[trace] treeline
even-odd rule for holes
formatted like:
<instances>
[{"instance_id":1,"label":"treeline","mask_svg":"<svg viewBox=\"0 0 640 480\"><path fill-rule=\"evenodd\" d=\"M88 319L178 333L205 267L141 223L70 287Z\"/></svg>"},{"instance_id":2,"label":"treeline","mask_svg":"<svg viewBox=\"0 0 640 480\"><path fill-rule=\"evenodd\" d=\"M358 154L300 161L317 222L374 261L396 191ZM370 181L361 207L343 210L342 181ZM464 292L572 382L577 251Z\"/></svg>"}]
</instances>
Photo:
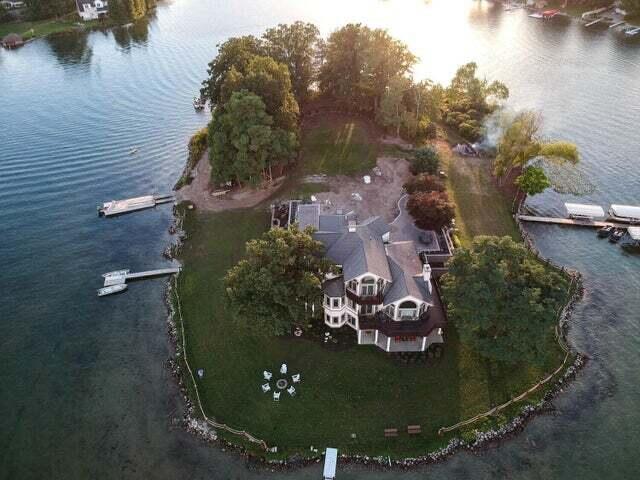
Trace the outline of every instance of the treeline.
<instances>
[{"instance_id":1,"label":"treeline","mask_svg":"<svg viewBox=\"0 0 640 480\"><path fill-rule=\"evenodd\" d=\"M73 0L26 0L26 15L28 19L35 20L58 17L68 14L76 10L75 1Z\"/></svg>"},{"instance_id":2,"label":"treeline","mask_svg":"<svg viewBox=\"0 0 640 480\"><path fill-rule=\"evenodd\" d=\"M148 11L156 6L156 0L109 0L109 15L112 20L116 22L124 22L130 20L135 20L144 17L148 12Z\"/></svg>"},{"instance_id":3,"label":"treeline","mask_svg":"<svg viewBox=\"0 0 640 480\"><path fill-rule=\"evenodd\" d=\"M499 102L507 98L509 92L504 84L477 77L477 64L470 63L461 67L447 87L427 80L414 82L411 72L418 59L405 44L390 36L386 30L369 28L360 24L349 24L333 32L326 40L320 37L317 27L309 23L297 22L269 29L260 37L253 36L233 37L218 46L218 54L209 65L208 74L201 92L213 108L213 119L210 125L210 158L215 178L225 181L258 183L261 179L272 177L272 167L286 165L294 158L298 144L298 122L301 110L324 106L368 116L384 129L418 143L433 137L437 122L444 122L470 141L475 141L483 135L483 118L497 108Z\"/></svg>"}]
</instances>

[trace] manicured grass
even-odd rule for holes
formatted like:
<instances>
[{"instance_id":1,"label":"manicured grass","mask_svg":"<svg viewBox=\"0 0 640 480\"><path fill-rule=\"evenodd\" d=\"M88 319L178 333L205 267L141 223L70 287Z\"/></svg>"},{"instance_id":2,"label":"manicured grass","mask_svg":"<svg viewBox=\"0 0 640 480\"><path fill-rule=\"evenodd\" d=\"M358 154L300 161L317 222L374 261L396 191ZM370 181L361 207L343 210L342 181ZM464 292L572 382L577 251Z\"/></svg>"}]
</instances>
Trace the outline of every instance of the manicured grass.
<instances>
[{"instance_id":1,"label":"manicured grass","mask_svg":"<svg viewBox=\"0 0 640 480\"><path fill-rule=\"evenodd\" d=\"M302 156L304 160L303 173L323 173L329 175L353 175L367 171L375 166L377 151L377 144L371 140L371 126L362 120L337 117L328 119L322 119L304 131L302 138Z\"/></svg>"},{"instance_id":2,"label":"manicured grass","mask_svg":"<svg viewBox=\"0 0 640 480\"><path fill-rule=\"evenodd\" d=\"M558 365L561 358L557 348L550 351L546 368L490 366L459 341L454 327L447 329L445 356L426 365L399 364L375 347L353 346L341 351L328 350L316 339L259 337L239 327L225 307L222 278L227 270L243 256L245 240L259 236L268 226L268 215L265 209L208 214L188 211L184 225L189 236L181 256L185 268L179 279L179 289L185 325L190 363L194 369L205 368L205 377L197 382L205 410L213 418L236 428L245 429L285 453L308 452L311 445L318 447L337 446L344 452L390 455L400 457L424 453L446 442L449 437L436 435L438 428L452 424L486 410L529 387ZM294 399L284 392L280 403L273 402L270 394L261 393L262 370L276 371L282 362L287 362L292 373L301 372L303 380ZM384 428L397 428L402 432L410 424L420 424L424 430L421 436L409 437L405 432L395 439L384 439Z\"/></svg>"},{"instance_id":3,"label":"manicured grass","mask_svg":"<svg viewBox=\"0 0 640 480\"><path fill-rule=\"evenodd\" d=\"M491 175L489 159L453 156L447 152L441 149L442 163L448 174L447 189L452 200L456 206L456 225L459 230L457 234L463 245L469 245L474 236L481 235L509 235L515 240L521 240L520 235L512 215L510 201L497 188Z\"/></svg>"},{"instance_id":4,"label":"manicured grass","mask_svg":"<svg viewBox=\"0 0 640 480\"><path fill-rule=\"evenodd\" d=\"M446 329L444 357L421 364L399 364L375 346L346 345L341 349L328 349L320 340L313 338L278 338L256 335L241 327L225 306L223 278L227 270L244 256L245 241L258 236L268 228L268 212L265 205L258 209L224 212L215 214L186 210L184 227L189 236L180 255L185 268L177 280L190 362L193 369L205 368L204 378L197 380L203 407L209 416L232 427L247 431L279 449L279 455L299 454L310 455L309 448L337 447L344 453L405 457L424 454L443 445L454 435L469 436L474 429L482 429L505 422L524 405L520 402L495 417L441 437L436 433L440 427L451 425L485 411L523 392L559 366L564 352L554 343L549 346L543 367L492 364L460 342L454 324ZM465 243L477 234L518 234L507 202L492 183L485 160L453 161L446 156L442 165L449 173L449 190L458 205L458 220ZM322 120L305 139L302 170L306 173L341 173L348 166L352 171L375 159L374 147L362 145L366 131L346 120L332 127ZM263 394L260 388L263 370L277 371L282 362L288 363L291 373L302 373L302 382L294 399L284 392L279 403L273 402L271 393ZM303 196L325 189L327 185L299 184L295 175L283 189L290 196ZM423 434L409 437L405 427L412 424L421 424ZM397 428L401 434L396 438L384 438L385 428ZM529 396L526 401L536 402L544 392ZM224 433L225 438L238 443L243 441Z\"/></svg>"},{"instance_id":5,"label":"manicured grass","mask_svg":"<svg viewBox=\"0 0 640 480\"><path fill-rule=\"evenodd\" d=\"M83 22L73 13L58 19L49 19L37 21L18 22L4 23L0 24L0 39L10 33L16 33L22 36L24 40L39 37L43 37L52 34L66 32L81 29L90 29L100 27L108 27L113 25L108 21L93 21Z\"/></svg>"}]
</instances>

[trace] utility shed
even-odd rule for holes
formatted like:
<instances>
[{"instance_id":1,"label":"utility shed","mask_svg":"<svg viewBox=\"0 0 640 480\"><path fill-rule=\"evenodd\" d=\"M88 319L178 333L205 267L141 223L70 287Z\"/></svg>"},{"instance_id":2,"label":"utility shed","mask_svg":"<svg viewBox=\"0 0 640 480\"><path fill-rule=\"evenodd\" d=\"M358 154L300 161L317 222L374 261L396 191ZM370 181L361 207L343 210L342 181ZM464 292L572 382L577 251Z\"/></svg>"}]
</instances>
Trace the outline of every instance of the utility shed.
<instances>
[{"instance_id":1,"label":"utility shed","mask_svg":"<svg viewBox=\"0 0 640 480\"><path fill-rule=\"evenodd\" d=\"M336 477L337 460L337 456L338 450L334 448L327 448L325 452L325 458L323 474L323 480L334 480Z\"/></svg>"},{"instance_id":2,"label":"utility shed","mask_svg":"<svg viewBox=\"0 0 640 480\"><path fill-rule=\"evenodd\" d=\"M570 218L586 218L590 219L597 218L605 218L605 213L601 206L596 205L582 204L572 203L564 203L565 207Z\"/></svg>"},{"instance_id":3,"label":"utility shed","mask_svg":"<svg viewBox=\"0 0 640 480\"><path fill-rule=\"evenodd\" d=\"M636 206L622 205L614 205L616 204L610 206L609 212L611 216L617 219L628 221L632 223L640 222L640 207Z\"/></svg>"}]
</instances>

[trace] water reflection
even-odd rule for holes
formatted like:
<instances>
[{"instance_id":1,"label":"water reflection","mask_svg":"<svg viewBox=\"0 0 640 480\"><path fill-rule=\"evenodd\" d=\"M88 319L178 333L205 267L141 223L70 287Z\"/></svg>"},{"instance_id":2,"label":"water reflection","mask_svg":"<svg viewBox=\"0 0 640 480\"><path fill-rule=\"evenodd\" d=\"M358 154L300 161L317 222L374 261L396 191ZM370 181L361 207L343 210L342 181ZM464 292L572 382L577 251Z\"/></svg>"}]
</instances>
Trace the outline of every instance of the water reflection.
<instances>
[{"instance_id":1,"label":"water reflection","mask_svg":"<svg viewBox=\"0 0 640 480\"><path fill-rule=\"evenodd\" d=\"M88 38L89 34L86 32L77 32L73 33L68 33L52 35L45 38L51 51L60 64L65 65L86 65L90 64L93 52L88 43Z\"/></svg>"},{"instance_id":2,"label":"water reflection","mask_svg":"<svg viewBox=\"0 0 640 480\"><path fill-rule=\"evenodd\" d=\"M130 51L133 46L142 46L148 43L150 19L143 19L134 23L113 30L114 39L119 47L126 52Z\"/></svg>"}]
</instances>

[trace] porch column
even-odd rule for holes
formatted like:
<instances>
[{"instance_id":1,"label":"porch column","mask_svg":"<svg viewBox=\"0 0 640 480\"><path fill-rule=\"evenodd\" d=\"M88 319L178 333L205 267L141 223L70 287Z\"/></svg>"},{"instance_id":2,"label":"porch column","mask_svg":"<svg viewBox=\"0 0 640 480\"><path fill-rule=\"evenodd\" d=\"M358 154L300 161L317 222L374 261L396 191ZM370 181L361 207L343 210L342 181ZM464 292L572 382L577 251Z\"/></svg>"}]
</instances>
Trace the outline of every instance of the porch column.
<instances>
[{"instance_id":1,"label":"porch column","mask_svg":"<svg viewBox=\"0 0 640 480\"><path fill-rule=\"evenodd\" d=\"M358 344L361 344L361 330L358 330L357 332Z\"/></svg>"},{"instance_id":2,"label":"porch column","mask_svg":"<svg viewBox=\"0 0 640 480\"><path fill-rule=\"evenodd\" d=\"M425 336L424 338L423 336L421 351L424 351L426 347L426 341L427 337Z\"/></svg>"},{"instance_id":3,"label":"porch column","mask_svg":"<svg viewBox=\"0 0 640 480\"><path fill-rule=\"evenodd\" d=\"M389 337L387 337L387 346L386 351L389 352L390 350L390 344L391 338Z\"/></svg>"},{"instance_id":4,"label":"porch column","mask_svg":"<svg viewBox=\"0 0 640 480\"><path fill-rule=\"evenodd\" d=\"M374 343L377 344L378 342L378 337L379 331L377 330L375 330L375 336Z\"/></svg>"}]
</instances>

